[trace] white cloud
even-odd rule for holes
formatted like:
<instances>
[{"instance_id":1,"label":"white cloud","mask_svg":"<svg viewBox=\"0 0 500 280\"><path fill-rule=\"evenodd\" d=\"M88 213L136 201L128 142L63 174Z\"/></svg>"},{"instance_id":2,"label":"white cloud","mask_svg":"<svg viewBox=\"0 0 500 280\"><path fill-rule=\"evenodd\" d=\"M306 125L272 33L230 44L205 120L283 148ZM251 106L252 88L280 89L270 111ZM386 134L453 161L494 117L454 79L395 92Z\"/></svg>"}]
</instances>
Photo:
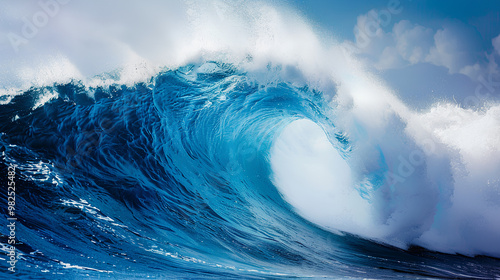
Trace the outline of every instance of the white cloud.
<instances>
[{"instance_id":1,"label":"white cloud","mask_svg":"<svg viewBox=\"0 0 500 280\"><path fill-rule=\"evenodd\" d=\"M381 27L377 20L374 18L373 14L378 12L376 10L372 10L366 14L358 16L356 25L354 28L355 44L361 53L369 54L373 55L380 54L384 49L388 43L392 43L392 36L384 32Z\"/></svg>"},{"instance_id":2,"label":"white cloud","mask_svg":"<svg viewBox=\"0 0 500 280\"><path fill-rule=\"evenodd\" d=\"M376 68L381 70L385 69L398 68L403 67L406 63L406 62L401 56L395 46L389 46L384 49L375 65Z\"/></svg>"},{"instance_id":3,"label":"white cloud","mask_svg":"<svg viewBox=\"0 0 500 280\"><path fill-rule=\"evenodd\" d=\"M406 60L412 64L422 62L425 58L425 56L429 51L432 45L433 33L431 29L418 25L414 25L407 21L406 19L395 24L393 28L393 35L395 39L397 49L399 54Z\"/></svg>"},{"instance_id":4,"label":"white cloud","mask_svg":"<svg viewBox=\"0 0 500 280\"><path fill-rule=\"evenodd\" d=\"M434 44L426 58L426 61L438 66L444 66L452 73L459 73L461 69L469 65L474 64L474 56L475 52L474 45L469 43L474 38L470 38L464 29L453 26L451 27L445 27L437 31L434 36Z\"/></svg>"},{"instance_id":5,"label":"white cloud","mask_svg":"<svg viewBox=\"0 0 500 280\"><path fill-rule=\"evenodd\" d=\"M372 16L378 11L372 10L366 14L358 16L357 23L354 29L356 50L358 54L368 59L377 69L382 70L397 68L403 67L407 65L423 62L429 54L431 48L434 44L434 34L433 30L422 26L413 24L406 20L398 21L393 27L391 31L387 32L383 31L381 24Z\"/></svg>"},{"instance_id":6,"label":"white cloud","mask_svg":"<svg viewBox=\"0 0 500 280\"><path fill-rule=\"evenodd\" d=\"M412 24L406 19L395 24L391 32L379 34L378 38L374 39L384 38L373 44L378 44L381 51L375 54L373 50L368 52L375 58L374 65L378 70L384 70L404 67L410 64L414 64L424 62L431 48L433 40L433 30L417 25Z\"/></svg>"},{"instance_id":7,"label":"white cloud","mask_svg":"<svg viewBox=\"0 0 500 280\"><path fill-rule=\"evenodd\" d=\"M434 102L447 100L468 106L480 105L485 99L500 100L498 81L500 81L500 35L493 38L490 45L481 38L477 30L471 26L454 20L444 20L440 26L431 28L405 20L395 21L384 25L373 16L377 11L373 10L365 14L359 16L354 31L356 36L354 42L346 41L346 45L352 47L356 56L368 66L377 70L398 93L401 98L420 108L425 108ZM488 46L491 50L487 51Z\"/></svg>"},{"instance_id":8,"label":"white cloud","mask_svg":"<svg viewBox=\"0 0 500 280\"><path fill-rule=\"evenodd\" d=\"M480 75L483 70L480 64L478 63L476 63L472 65L468 65L464 67L459 71L460 73L472 78L475 79Z\"/></svg>"},{"instance_id":9,"label":"white cloud","mask_svg":"<svg viewBox=\"0 0 500 280\"><path fill-rule=\"evenodd\" d=\"M366 14L358 16L357 23L354 29L355 35L355 52L370 65L379 70L397 69L421 63L428 63L436 66L445 67L450 74L463 74L474 80L491 72L492 61L496 62L493 57L486 57L489 62L485 63L486 59L480 44L480 37L475 29L463 23L454 21L444 22L442 27L436 30L404 20L397 22L393 25L392 30L384 31L381 25L373 16L378 11L372 10ZM500 54L500 35L491 41L497 55Z\"/></svg>"}]
</instances>

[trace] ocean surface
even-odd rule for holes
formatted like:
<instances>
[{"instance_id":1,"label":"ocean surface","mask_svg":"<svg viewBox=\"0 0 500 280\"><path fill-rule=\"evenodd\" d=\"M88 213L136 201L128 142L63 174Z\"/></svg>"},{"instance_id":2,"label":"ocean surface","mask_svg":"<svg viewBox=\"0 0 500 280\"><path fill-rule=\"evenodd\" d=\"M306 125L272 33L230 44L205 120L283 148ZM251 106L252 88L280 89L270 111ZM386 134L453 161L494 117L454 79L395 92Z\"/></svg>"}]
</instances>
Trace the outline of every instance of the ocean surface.
<instances>
[{"instance_id":1,"label":"ocean surface","mask_svg":"<svg viewBox=\"0 0 500 280\"><path fill-rule=\"evenodd\" d=\"M480 107L463 106L445 98L422 109L403 98L357 60L355 47L334 41L287 7L253 2L220 3L215 8L206 3L186 1L161 10L159 1L149 14L137 14L137 27L129 15L145 7L137 4L113 6L111 2L86 6L82 1L64 5L47 26L4 65L0 81L0 211L4 226L0 226L0 279L500 279L500 105L493 100ZM121 7L113 13L95 13L98 8ZM126 31L108 25L108 21L123 22ZM9 271L13 246L15 250L15 272ZM68 45L64 38L85 42L80 45Z\"/></svg>"},{"instance_id":2,"label":"ocean surface","mask_svg":"<svg viewBox=\"0 0 500 280\"><path fill-rule=\"evenodd\" d=\"M97 278L244 278L254 279L311 278L382 279L415 278L491 279L500 276L500 259L484 256L471 257L437 252L407 243L402 248L386 243L396 240L408 240L400 226L384 238L335 230L334 223L349 228L347 223L358 224L362 217L347 210L360 199L339 202L334 196L323 205L322 197L308 196L310 191L326 194L321 185L327 178L318 183L313 176L323 176L321 166L307 171L308 161L318 161L330 168L331 161L346 161L357 147L338 127L321 93L305 87L296 87L279 78L263 85L231 64L208 62L199 65L189 65L160 73L147 82L128 86L117 84L93 88L84 86L77 81L28 90L1 106L1 175L6 177L8 166L15 166L18 254L17 275L29 278L74 278L82 276ZM369 201L388 183L374 174L368 174L353 190L362 201ZM300 185L303 191L285 190L287 172L296 182L311 181ZM349 166L334 162L335 168L323 172L345 176ZM347 199L343 186L333 185L328 191ZM286 168L291 156L305 166ZM36 107L38 100L49 94L55 97ZM332 225L311 223L328 216ZM2 260L2 275L10 277L6 262ZM293 133L307 133L297 144ZM310 220L298 214L293 203L301 209ZM311 138L316 140L316 148L307 147ZM321 141L332 144L320 151ZM2 200L7 201L7 192L1 192ZM2 226L4 241L9 232ZM327 202L346 204L340 208ZM313 213L319 209L330 214Z\"/></svg>"}]
</instances>

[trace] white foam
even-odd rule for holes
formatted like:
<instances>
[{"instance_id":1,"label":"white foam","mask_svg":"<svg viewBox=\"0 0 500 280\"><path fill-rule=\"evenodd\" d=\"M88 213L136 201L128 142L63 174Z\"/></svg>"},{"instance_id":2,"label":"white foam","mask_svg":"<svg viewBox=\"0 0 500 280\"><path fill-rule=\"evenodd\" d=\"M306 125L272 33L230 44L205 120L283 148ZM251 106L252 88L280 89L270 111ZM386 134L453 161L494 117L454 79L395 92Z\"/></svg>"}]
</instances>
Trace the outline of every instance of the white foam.
<instances>
[{"instance_id":1,"label":"white foam","mask_svg":"<svg viewBox=\"0 0 500 280\"><path fill-rule=\"evenodd\" d=\"M274 144L271 154L271 165L274 172L274 182L289 203L295 207L299 213L308 219L331 230L342 230L352 232L358 232L360 227L366 227L370 225L372 220L369 202L361 198L359 194L355 189L350 167L328 140L322 129L312 121L302 119L293 122L286 127Z\"/></svg>"},{"instance_id":2,"label":"white foam","mask_svg":"<svg viewBox=\"0 0 500 280\"><path fill-rule=\"evenodd\" d=\"M72 1L59 7L58 12L50 18L47 24L37 28L32 38L25 38L22 32L26 24L23 18L31 22L34 15L45 12L39 5L13 2L5 3L5 8L0 11L0 16L4 21L0 28L0 43L3 50L0 54L0 84L2 88L17 88L24 89L34 86L42 86L74 79L86 82L97 75L121 69L117 81L130 83L142 81L163 68L175 68L201 59L225 61L253 69L260 69L270 63L299 68L310 77L326 70L329 64L321 55L324 51L319 39L306 21L285 7L278 7L262 2L236 2L215 0L198 2L186 1L152 1L145 3L128 3L124 5L119 1ZM8 34L21 37L24 43L10 44ZM246 63L251 55L253 63ZM328 77L330 72L324 71L324 76ZM317 83L331 83L324 80Z\"/></svg>"},{"instance_id":3,"label":"white foam","mask_svg":"<svg viewBox=\"0 0 500 280\"><path fill-rule=\"evenodd\" d=\"M428 112L419 114L406 111L406 119L394 113L382 124L368 122L360 126L354 110L341 111L355 119L340 125L350 133L353 150L345 160L328 140L322 130L311 121L299 120L288 125L274 143L270 156L274 182L285 198L301 215L324 228L344 231L403 248L413 244L448 253L500 256L500 121L500 105L492 106L482 112L462 109L452 105L436 105ZM379 175L382 181L377 181L373 174ZM374 182L369 187L362 188L368 182ZM368 195L362 195L361 190L367 191Z\"/></svg>"}]
</instances>

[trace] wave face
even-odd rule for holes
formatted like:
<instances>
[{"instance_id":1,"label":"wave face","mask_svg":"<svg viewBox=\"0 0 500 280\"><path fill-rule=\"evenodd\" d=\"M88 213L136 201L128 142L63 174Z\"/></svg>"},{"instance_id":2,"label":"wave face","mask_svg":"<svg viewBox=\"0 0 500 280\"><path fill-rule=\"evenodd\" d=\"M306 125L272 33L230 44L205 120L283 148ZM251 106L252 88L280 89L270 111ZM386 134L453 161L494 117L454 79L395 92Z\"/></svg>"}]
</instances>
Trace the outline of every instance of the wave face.
<instances>
[{"instance_id":1,"label":"wave face","mask_svg":"<svg viewBox=\"0 0 500 280\"><path fill-rule=\"evenodd\" d=\"M216 62L208 62L163 71L144 83L90 87L76 81L28 90L1 106L2 175L10 165L16 165L18 238L23 243L17 247L21 257L17 265L18 275L36 278L81 276L130 278L155 277L236 278L343 277L387 279L405 277L469 277L489 279L500 275L498 259L442 254L414 246L405 251L395 246L420 245L403 230L390 230L390 234L363 234L366 210L375 211L377 193L368 189L368 182L375 188L384 188L376 171L365 176L364 184L357 185L355 157L357 144L346 135L332 116L332 108L322 93L307 87L298 87L282 79L270 68L262 74L273 78L264 83L233 65ZM378 151L390 156L390 149ZM372 221L374 231L380 230ZM414 241L402 245L397 242Z\"/></svg>"}]
</instances>

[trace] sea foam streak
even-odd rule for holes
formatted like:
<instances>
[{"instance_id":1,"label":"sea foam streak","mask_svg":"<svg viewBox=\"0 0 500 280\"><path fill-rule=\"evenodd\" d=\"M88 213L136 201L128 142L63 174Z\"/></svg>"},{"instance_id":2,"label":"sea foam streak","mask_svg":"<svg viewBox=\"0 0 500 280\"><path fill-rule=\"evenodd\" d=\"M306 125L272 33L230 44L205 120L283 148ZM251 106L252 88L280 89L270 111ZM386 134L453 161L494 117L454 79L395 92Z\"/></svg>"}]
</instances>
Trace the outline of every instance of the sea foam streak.
<instances>
[{"instance_id":1,"label":"sea foam streak","mask_svg":"<svg viewBox=\"0 0 500 280\"><path fill-rule=\"evenodd\" d=\"M306 20L285 7L276 7L262 2L234 3L224 1L168 3L158 1L123 6L120 1L100 3L71 2L41 32L58 36L38 36L20 47L18 55L3 53L0 58L2 77L0 82L5 100L33 86L39 87L79 80L88 88L117 83L129 85L148 80L162 70L175 69L188 63L213 60L232 64L253 79L265 84L283 80L297 87L306 86L321 92L331 108L327 116L333 120L334 128L306 120L293 121L276 139L269 153L273 181L296 211L319 226L336 232L343 231L404 248L412 244L443 252L472 255L479 254L500 257L500 106L494 104L482 109L465 109L449 104L436 104L424 112L414 112L410 104L403 104L383 82L365 70L363 65L352 55L349 46L319 36ZM342 150L336 139L327 133L334 129L347 137L350 149ZM19 25L15 15L7 18ZM51 98L41 99L40 107ZM27 8L19 13L34 12Z\"/></svg>"}]
</instances>

